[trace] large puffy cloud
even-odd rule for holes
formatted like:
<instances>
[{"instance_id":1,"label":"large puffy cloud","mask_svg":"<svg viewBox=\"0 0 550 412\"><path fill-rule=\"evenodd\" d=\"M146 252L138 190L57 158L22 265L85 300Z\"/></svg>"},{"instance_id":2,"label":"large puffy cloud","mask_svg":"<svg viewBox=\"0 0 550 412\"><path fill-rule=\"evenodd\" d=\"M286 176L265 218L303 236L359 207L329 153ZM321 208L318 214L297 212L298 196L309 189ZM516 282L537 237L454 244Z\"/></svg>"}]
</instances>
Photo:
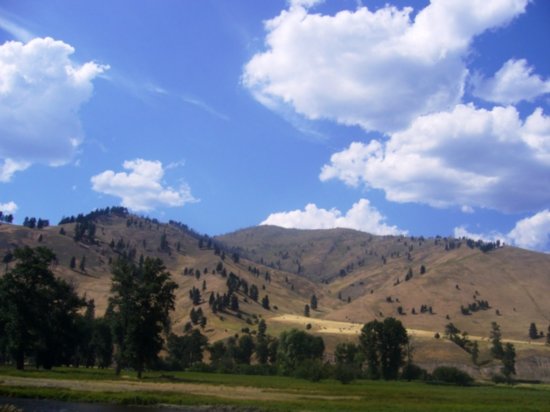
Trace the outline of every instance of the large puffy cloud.
<instances>
[{"instance_id":1,"label":"large puffy cloud","mask_svg":"<svg viewBox=\"0 0 550 412\"><path fill-rule=\"evenodd\" d=\"M550 203L550 119L538 108L523 122L514 107L496 107L491 110L478 109L471 105L457 105L452 111L428 115L416 119L410 128L392 135L388 141L373 140L367 144L356 142L343 151L333 154L329 163L323 167L320 176L320 180L339 179L351 186L364 185L385 191L387 199L396 202L418 202L437 207L460 206L467 210L474 206L512 212L540 210Z\"/></svg>"},{"instance_id":2,"label":"large puffy cloud","mask_svg":"<svg viewBox=\"0 0 550 412\"><path fill-rule=\"evenodd\" d=\"M503 234L495 232L487 234L471 233L463 226L455 228L454 233L456 237L465 237L473 239L479 239L487 241L494 241L499 240L504 241L519 247L546 252L550 252L550 210L546 209L530 217L525 218L517 222L514 228L508 234Z\"/></svg>"},{"instance_id":3,"label":"large puffy cloud","mask_svg":"<svg viewBox=\"0 0 550 412\"><path fill-rule=\"evenodd\" d=\"M123 162L123 168L129 171L116 173L110 169L91 178L92 188L97 192L122 198L121 205L136 211L149 211L158 206L167 206L174 207L198 201L192 195L189 187L185 184L176 189L163 185L162 179L165 171L160 161L152 161L139 159Z\"/></svg>"},{"instance_id":4,"label":"large puffy cloud","mask_svg":"<svg viewBox=\"0 0 550 412\"><path fill-rule=\"evenodd\" d=\"M297 210L286 212L273 213L259 225L273 225L287 228L306 229L316 229L349 228L379 235L394 235L407 233L394 226L390 226L385 223L386 218L375 208L370 203L367 199L361 199L356 203L344 214L340 211L334 208L329 210L317 207L316 205L311 203L307 205L304 210Z\"/></svg>"},{"instance_id":5,"label":"large puffy cloud","mask_svg":"<svg viewBox=\"0 0 550 412\"><path fill-rule=\"evenodd\" d=\"M412 19L412 8L398 9L388 5L375 11L362 7L354 11L342 11L332 16L310 13L308 8L318 1L291 1L289 9L265 23L267 32L266 51L257 54L245 65L242 81L259 101L271 108L289 105L297 112L311 119L325 118L349 125L358 125L367 130L389 132L404 128L417 116L449 109L460 101L468 71L464 63L472 38L488 29L502 26L523 12L529 0L434 0Z\"/></svg>"},{"instance_id":6,"label":"large puffy cloud","mask_svg":"<svg viewBox=\"0 0 550 412\"><path fill-rule=\"evenodd\" d=\"M33 162L56 166L65 164L73 158L83 138L83 134L78 115L79 108L92 96L93 88L92 80L108 68L90 61L80 66L69 58L74 52L74 48L64 42L46 38L36 38L26 43L11 41L0 45L0 136L0 181L9 181L15 172L27 169Z\"/></svg>"},{"instance_id":7,"label":"large puffy cloud","mask_svg":"<svg viewBox=\"0 0 550 412\"><path fill-rule=\"evenodd\" d=\"M515 104L523 100L531 101L538 97L550 92L550 80L544 80L538 75L533 73L534 69L528 65L527 61L523 59L519 60L510 59L497 71L493 77L486 79L480 76L473 77L473 94L485 100L502 104Z\"/></svg>"}]
</instances>

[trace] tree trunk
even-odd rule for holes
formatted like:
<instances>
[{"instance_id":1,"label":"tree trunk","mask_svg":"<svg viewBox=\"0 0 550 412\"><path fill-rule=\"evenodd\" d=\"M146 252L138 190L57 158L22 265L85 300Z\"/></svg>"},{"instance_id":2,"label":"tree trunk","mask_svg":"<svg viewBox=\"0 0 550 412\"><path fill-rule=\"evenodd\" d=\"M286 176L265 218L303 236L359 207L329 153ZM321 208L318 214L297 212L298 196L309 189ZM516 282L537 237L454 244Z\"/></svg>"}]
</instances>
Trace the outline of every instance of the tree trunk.
<instances>
[{"instance_id":1,"label":"tree trunk","mask_svg":"<svg viewBox=\"0 0 550 412\"><path fill-rule=\"evenodd\" d=\"M15 357L16 359L16 369L19 370L23 370L24 368L24 354L23 350L18 350Z\"/></svg>"}]
</instances>

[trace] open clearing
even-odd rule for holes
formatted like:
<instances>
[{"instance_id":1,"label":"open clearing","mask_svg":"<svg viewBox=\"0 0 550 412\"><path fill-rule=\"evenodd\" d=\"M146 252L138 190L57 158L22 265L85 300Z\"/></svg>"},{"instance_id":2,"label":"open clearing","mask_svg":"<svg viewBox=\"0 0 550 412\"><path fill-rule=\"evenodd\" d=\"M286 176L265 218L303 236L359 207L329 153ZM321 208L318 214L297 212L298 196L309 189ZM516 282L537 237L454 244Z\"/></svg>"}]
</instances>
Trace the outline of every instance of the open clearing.
<instances>
[{"instance_id":1,"label":"open clearing","mask_svg":"<svg viewBox=\"0 0 550 412\"><path fill-rule=\"evenodd\" d=\"M278 322L288 324L292 324L303 327L310 323L317 333L331 334L352 335L359 335L364 324L329 320L320 319L296 315L286 314L270 318L270 321ZM406 328L409 335L418 338L434 338L435 331ZM516 344L544 346L544 341L531 341L511 339L503 339L504 342L508 342ZM470 339L482 341L489 341L488 337L468 335Z\"/></svg>"}]
</instances>

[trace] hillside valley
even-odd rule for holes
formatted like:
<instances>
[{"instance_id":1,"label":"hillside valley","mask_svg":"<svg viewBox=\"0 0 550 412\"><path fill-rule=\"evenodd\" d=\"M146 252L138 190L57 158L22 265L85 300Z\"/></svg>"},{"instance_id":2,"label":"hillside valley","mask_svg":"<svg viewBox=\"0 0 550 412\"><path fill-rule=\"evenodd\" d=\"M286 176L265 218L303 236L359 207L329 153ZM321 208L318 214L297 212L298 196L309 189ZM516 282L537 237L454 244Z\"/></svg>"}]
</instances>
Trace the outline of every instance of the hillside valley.
<instances>
[{"instance_id":1,"label":"hillside valley","mask_svg":"<svg viewBox=\"0 0 550 412\"><path fill-rule=\"evenodd\" d=\"M445 327L449 322L481 343L482 357L487 357L487 342L492 321L500 325L504 340L514 341L518 352L518 370L525 378L550 379L550 348L544 345L550 321L550 256L500 244L486 244L465 239L394 236L378 236L347 229L319 230L298 230L267 226L255 227L216 237L202 236L179 222L162 223L154 219L132 215L122 208L112 208L62 220L59 225L36 228L6 224L0 225L0 255L4 257L22 245L50 247L58 257L53 272L74 285L78 293L95 302L97 315L101 317L107 306L111 283L110 263L121 254L139 261L141 255L161 258L179 287L176 292L176 307L172 317L173 331L181 334L192 309L200 307L208 320L204 330L211 342L242 332L243 328L255 329L260 317L266 320L269 333L274 335L291 327L305 328L324 337L329 353L338 341L355 339L363 323L392 316L402 321L413 337L416 361L429 367L444 362L465 366L482 375L497 367L489 361L485 362L486 371L472 364L467 353L444 337ZM237 281L238 309L214 313L209 303L210 294L227 294L229 279ZM535 323L543 337L532 340L528 334L530 323ZM189 292L194 288L200 290L200 302L193 303ZM310 308L309 317L305 317L305 304L310 306L314 294L318 308ZM5 270L13 263L4 258ZM257 290L257 296L251 293L253 285ZM268 306L262 301L268 296Z\"/></svg>"}]
</instances>

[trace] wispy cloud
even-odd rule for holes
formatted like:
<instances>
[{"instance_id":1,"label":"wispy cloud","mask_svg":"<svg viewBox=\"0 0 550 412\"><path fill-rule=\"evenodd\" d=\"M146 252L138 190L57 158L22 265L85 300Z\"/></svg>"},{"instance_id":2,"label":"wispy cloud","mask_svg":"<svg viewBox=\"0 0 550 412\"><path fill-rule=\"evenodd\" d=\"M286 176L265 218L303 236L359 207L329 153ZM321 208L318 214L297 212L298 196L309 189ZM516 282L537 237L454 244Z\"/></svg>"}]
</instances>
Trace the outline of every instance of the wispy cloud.
<instances>
[{"instance_id":1,"label":"wispy cloud","mask_svg":"<svg viewBox=\"0 0 550 412\"><path fill-rule=\"evenodd\" d=\"M19 20L14 16L10 16L10 18L7 17L8 13L0 8L0 29L7 32L11 35L17 40L25 42L29 42L31 40L36 36L31 32L23 27L20 23L17 23L13 20Z\"/></svg>"},{"instance_id":2,"label":"wispy cloud","mask_svg":"<svg viewBox=\"0 0 550 412\"><path fill-rule=\"evenodd\" d=\"M152 82L145 81L145 82L136 80L119 73L114 72L105 77L118 86L126 90L133 95L142 100L145 101L151 96L155 96L175 98L183 102L183 103L191 105L213 116L225 121L229 121L231 119L227 115L217 110L209 104L202 100L190 95L181 94L170 91Z\"/></svg>"},{"instance_id":3,"label":"wispy cloud","mask_svg":"<svg viewBox=\"0 0 550 412\"><path fill-rule=\"evenodd\" d=\"M223 120L228 121L230 120L228 116L218 111L205 102L189 96L181 96L181 98L184 102L194 106L205 111L210 114Z\"/></svg>"}]
</instances>

